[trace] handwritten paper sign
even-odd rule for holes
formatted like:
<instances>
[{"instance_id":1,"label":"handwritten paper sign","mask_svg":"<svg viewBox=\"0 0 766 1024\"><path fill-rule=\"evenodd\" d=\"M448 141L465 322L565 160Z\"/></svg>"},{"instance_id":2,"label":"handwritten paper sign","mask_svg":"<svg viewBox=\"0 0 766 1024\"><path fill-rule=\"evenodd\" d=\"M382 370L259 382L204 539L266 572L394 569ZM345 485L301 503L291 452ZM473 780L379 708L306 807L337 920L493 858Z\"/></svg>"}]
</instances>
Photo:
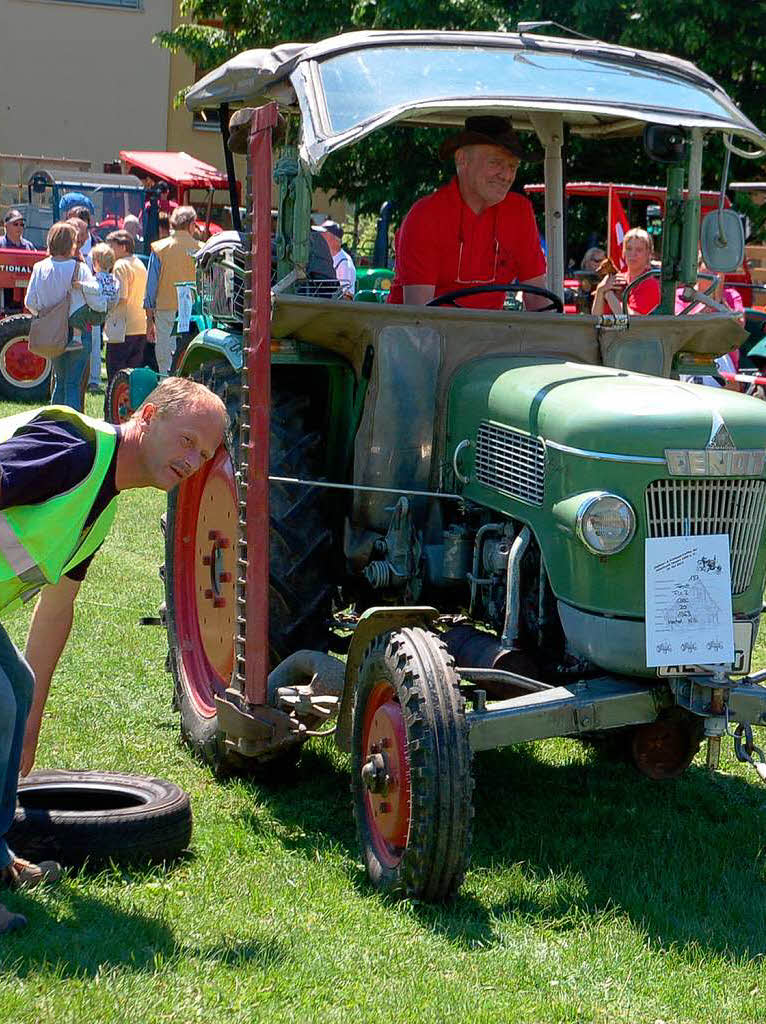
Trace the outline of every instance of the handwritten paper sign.
<instances>
[{"instance_id":1,"label":"handwritten paper sign","mask_svg":"<svg viewBox=\"0 0 766 1024\"><path fill-rule=\"evenodd\" d=\"M734 661L734 643L729 538L726 534L649 539L645 540L645 606L647 667L653 667L677 664L694 664L699 665L728 664Z\"/></svg>"},{"instance_id":2,"label":"handwritten paper sign","mask_svg":"<svg viewBox=\"0 0 766 1024\"><path fill-rule=\"evenodd\" d=\"M178 319L177 330L179 334L188 332L192 313L193 297L193 291L190 285L176 285L178 304Z\"/></svg>"}]
</instances>

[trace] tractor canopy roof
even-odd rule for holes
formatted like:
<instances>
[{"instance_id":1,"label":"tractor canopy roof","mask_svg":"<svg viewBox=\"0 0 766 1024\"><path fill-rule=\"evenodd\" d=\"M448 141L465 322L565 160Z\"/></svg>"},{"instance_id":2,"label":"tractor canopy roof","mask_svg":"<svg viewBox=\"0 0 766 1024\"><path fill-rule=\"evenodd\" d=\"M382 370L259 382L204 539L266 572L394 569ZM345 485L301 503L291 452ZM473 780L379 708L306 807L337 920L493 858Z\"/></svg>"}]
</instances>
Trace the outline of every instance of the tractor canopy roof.
<instances>
[{"instance_id":1,"label":"tractor canopy roof","mask_svg":"<svg viewBox=\"0 0 766 1024\"><path fill-rule=\"evenodd\" d=\"M448 126L462 125L465 117L478 112L510 116L517 130L536 130L535 121L545 114L560 115L573 132L586 136L618 137L640 134L646 122L735 135L759 149L766 149L766 137L738 109L723 89L692 64L674 57L588 40L515 33L416 31L352 32L313 44L289 43L271 49L245 51L206 75L187 92L186 103L191 111L220 104L257 105L274 99L282 108L299 110L302 118L301 156L312 169L318 168L329 153L358 141L381 126L394 122Z\"/></svg>"},{"instance_id":2,"label":"tractor canopy roof","mask_svg":"<svg viewBox=\"0 0 766 1024\"><path fill-rule=\"evenodd\" d=\"M228 185L226 175L213 166L182 151L176 152L152 151L120 151L119 156L125 167L148 173L153 177L184 188L207 189L226 189Z\"/></svg>"}]
</instances>

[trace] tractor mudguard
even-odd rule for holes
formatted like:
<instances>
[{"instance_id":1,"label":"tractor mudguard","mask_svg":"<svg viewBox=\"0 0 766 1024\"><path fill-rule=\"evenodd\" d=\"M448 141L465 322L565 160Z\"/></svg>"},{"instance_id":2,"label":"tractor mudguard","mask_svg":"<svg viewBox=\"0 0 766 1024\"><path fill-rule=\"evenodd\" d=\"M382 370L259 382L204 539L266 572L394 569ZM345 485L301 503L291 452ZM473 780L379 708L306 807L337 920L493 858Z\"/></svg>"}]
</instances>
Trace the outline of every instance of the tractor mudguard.
<instances>
[{"instance_id":1,"label":"tractor mudguard","mask_svg":"<svg viewBox=\"0 0 766 1024\"><path fill-rule=\"evenodd\" d=\"M203 363L214 362L224 360L229 363L236 372L240 372L242 368L242 336L225 331L218 328L210 328L195 337L189 344L176 371L179 375L188 376L197 370Z\"/></svg>"},{"instance_id":2,"label":"tractor mudguard","mask_svg":"<svg viewBox=\"0 0 766 1024\"><path fill-rule=\"evenodd\" d=\"M361 616L352 637L347 657L344 688L337 722L336 743L339 749L347 753L351 751L353 694L358 672L368 646L377 636L402 626L421 626L428 629L439 615L438 609L428 606L387 606L369 608Z\"/></svg>"},{"instance_id":3,"label":"tractor mudguard","mask_svg":"<svg viewBox=\"0 0 766 1024\"><path fill-rule=\"evenodd\" d=\"M130 371L129 378L129 387L130 409L134 410L138 408L158 384L160 379L157 373L148 367L140 367Z\"/></svg>"}]
</instances>

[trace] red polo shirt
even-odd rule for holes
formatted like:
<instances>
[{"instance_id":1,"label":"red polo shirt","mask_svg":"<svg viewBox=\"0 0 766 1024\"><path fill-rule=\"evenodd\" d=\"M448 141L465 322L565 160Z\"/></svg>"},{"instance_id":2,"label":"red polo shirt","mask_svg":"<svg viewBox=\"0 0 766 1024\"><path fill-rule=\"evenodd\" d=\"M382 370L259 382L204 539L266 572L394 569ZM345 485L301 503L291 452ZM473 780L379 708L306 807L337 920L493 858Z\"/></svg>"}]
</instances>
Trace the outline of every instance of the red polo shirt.
<instances>
[{"instance_id":1,"label":"red polo shirt","mask_svg":"<svg viewBox=\"0 0 766 1024\"><path fill-rule=\"evenodd\" d=\"M501 202L476 215L460 196L457 179L453 181L415 203L406 216L396 238L395 278L387 301L394 303L403 303L403 285L434 285L436 296L459 288L478 287L484 283L510 284L515 281L526 281L545 273L546 266L531 202L519 193L509 192ZM503 292L479 294L458 300L460 306L494 309L503 307Z\"/></svg>"},{"instance_id":2,"label":"red polo shirt","mask_svg":"<svg viewBox=\"0 0 766 1024\"><path fill-rule=\"evenodd\" d=\"M628 296L628 309L633 313L646 315L653 311L659 304L661 300L661 292L659 283L656 277L651 277L640 283Z\"/></svg>"}]
</instances>

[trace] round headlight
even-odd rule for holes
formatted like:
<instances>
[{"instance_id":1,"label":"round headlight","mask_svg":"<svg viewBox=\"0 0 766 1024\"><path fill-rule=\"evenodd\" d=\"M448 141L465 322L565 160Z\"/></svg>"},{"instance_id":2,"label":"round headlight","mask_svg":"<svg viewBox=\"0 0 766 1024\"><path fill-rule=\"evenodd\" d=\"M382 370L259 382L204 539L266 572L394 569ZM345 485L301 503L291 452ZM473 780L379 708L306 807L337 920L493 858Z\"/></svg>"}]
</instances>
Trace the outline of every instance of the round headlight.
<instances>
[{"instance_id":1,"label":"round headlight","mask_svg":"<svg viewBox=\"0 0 766 1024\"><path fill-rule=\"evenodd\" d=\"M636 523L632 507L622 498L614 494L603 493L589 497L578 509L576 525L578 537L591 552L598 555L608 555L616 553L625 548L634 535Z\"/></svg>"}]
</instances>

